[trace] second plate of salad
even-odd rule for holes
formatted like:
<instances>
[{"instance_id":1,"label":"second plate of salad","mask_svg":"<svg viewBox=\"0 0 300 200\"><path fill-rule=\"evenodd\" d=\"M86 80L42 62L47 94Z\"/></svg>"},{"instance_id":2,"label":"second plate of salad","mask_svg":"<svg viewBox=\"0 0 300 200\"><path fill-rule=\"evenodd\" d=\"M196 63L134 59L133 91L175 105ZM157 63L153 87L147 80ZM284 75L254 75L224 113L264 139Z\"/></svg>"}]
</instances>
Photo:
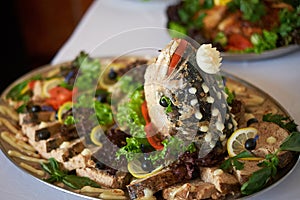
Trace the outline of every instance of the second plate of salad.
<instances>
[{"instance_id":1,"label":"second plate of salad","mask_svg":"<svg viewBox=\"0 0 300 200\"><path fill-rule=\"evenodd\" d=\"M170 31L171 37L181 37L185 35L194 39L199 43L212 43L221 52L222 56L225 60L254 60L270 58L281 56L294 51L299 50L300 38L300 1L278 0L251 0L247 1L239 0L205 0L201 1L195 0L187 0L185 1L179 1L173 5L169 5L166 10L167 20L166 26Z\"/></svg>"}]
</instances>

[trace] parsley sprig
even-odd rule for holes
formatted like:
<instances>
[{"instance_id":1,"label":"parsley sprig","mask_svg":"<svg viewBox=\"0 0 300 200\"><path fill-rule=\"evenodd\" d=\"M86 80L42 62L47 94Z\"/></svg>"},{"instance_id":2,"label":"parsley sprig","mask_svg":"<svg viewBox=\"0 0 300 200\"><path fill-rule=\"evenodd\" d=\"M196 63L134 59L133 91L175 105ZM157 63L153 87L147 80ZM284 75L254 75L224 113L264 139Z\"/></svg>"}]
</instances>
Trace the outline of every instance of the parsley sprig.
<instances>
[{"instance_id":1,"label":"parsley sprig","mask_svg":"<svg viewBox=\"0 0 300 200\"><path fill-rule=\"evenodd\" d=\"M271 154L267 154L264 160L258 163L258 166L262 168L255 172L250 176L249 180L242 185L241 190L242 194L249 195L261 190L270 180L276 176L277 172L277 168L279 164L279 158L278 156L280 152L285 151L289 151L300 152L300 132L297 131L297 124L292 120L288 117L284 116L280 114L274 114L270 113L263 116L263 121L275 123L281 127L292 133L283 141L278 150ZM244 158L253 157L252 153L248 151L244 151L239 154L224 161L220 166L221 169L226 170L232 169L233 167L237 170L242 170L245 164L238 159Z\"/></svg>"},{"instance_id":2,"label":"parsley sprig","mask_svg":"<svg viewBox=\"0 0 300 200\"><path fill-rule=\"evenodd\" d=\"M232 168L233 167L234 167L238 170L240 170L244 168L244 163L240 161L239 160L239 159L244 158L255 157L248 151L244 151L240 153L235 156L229 158L224 161L220 166L220 168L224 170L228 170Z\"/></svg>"},{"instance_id":3,"label":"parsley sprig","mask_svg":"<svg viewBox=\"0 0 300 200\"><path fill-rule=\"evenodd\" d=\"M297 131L297 124L292 120L288 117L284 116L280 114L275 114L269 113L263 116L263 121L276 123L278 125L282 128L283 128L289 131L290 132Z\"/></svg>"},{"instance_id":4,"label":"parsley sprig","mask_svg":"<svg viewBox=\"0 0 300 200\"><path fill-rule=\"evenodd\" d=\"M48 161L50 162L46 163L42 163L41 165L44 171L45 171L51 176L48 178L43 180L50 183L61 182L65 184L67 186L74 189L80 189L84 186L100 187L97 183L87 177L81 177L73 174L69 174L67 171L60 169L60 165L59 164L54 158L49 158Z\"/></svg>"},{"instance_id":5,"label":"parsley sprig","mask_svg":"<svg viewBox=\"0 0 300 200\"><path fill-rule=\"evenodd\" d=\"M282 151L291 151L300 152L300 132L292 132L280 146L280 148L275 152L271 154L266 155L266 159L257 165L263 168L257 171L252 174L247 182L242 185L241 190L242 194L249 195L258 191L262 189L269 181L270 180L275 177L277 173L277 169L279 162L278 154Z\"/></svg>"},{"instance_id":6,"label":"parsley sprig","mask_svg":"<svg viewBox=\"0 0 300 200\"><path fill-rule=\"evenodd\" d=\"M279 163L279 159L278 154L283 151L291 151L300 152L300 132L295 131L290 134L283 142L278 150L273 153L266 155L265 159L258 164L261 168L250 176L249 180L242 185L241 190L242 194L249 195L261 190L270 180L276 176L277 172L277 168ZM238 159L253 157L250 151L243 151L237 155L226 160L219 167L224 170L228 170L234 167L237 170L242 170L245 164Z\"/></svg>"}]
</instances>

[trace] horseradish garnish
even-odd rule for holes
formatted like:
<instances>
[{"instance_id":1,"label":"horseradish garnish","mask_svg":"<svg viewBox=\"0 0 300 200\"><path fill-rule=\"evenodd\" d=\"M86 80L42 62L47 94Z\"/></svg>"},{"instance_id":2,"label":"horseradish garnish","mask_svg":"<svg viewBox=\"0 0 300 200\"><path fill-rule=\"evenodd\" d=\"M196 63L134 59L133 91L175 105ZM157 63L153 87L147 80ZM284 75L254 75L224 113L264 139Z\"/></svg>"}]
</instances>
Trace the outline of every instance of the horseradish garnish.
<instances>
[{"instance_id":1,"label":"horseradish garnish","mask_svg":"<svg viewBox=\"0 0 300 200\"><path fill-rule=\"evenodd\" d=\"M220 71L221 62L222 58L220 56L220 52L215 49L217 48L212 48L212 45L210 44L202 44L198 49L197 51L196 58L197 63L200 68L200 69L209 74L214 74Z\"/></svg>"}]
</instances>

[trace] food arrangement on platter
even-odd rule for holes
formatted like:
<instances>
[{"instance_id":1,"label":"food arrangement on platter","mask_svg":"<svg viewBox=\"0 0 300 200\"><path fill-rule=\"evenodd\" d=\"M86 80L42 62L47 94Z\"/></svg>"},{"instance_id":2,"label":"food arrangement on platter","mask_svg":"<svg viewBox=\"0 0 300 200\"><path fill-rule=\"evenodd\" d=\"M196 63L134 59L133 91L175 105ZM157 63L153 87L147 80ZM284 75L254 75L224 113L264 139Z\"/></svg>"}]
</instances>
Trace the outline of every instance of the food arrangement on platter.
<instances>
[{"instance_id":1,"label":"food arrangement on platter","mask_svg":"<svg viewBox=\"0 0 300 200\"><path fill-rule=\"evenodd\" d=\"M170 31L170 34L174 37L179 37L178 32L184 35L191 37L199 43L210 43L220 51L223 52L237 54L244 54L251 53L258 54L284 47L300 44L300 1L278 0L184 0L172 5L168 6L166 13L168 21L166 27L176 32Z\"/></svg>"},{"instance_id":2,"label":"food arrangement on platter","mask_svg":"<svg viewBox=\"0 0 300 200\"><path fill-rule=\"evenodd\" d=\"M285 110L270 97L258 89L220 70L221 60L219 52L209 44L197 46L184 39L172 39L155 58L137 57L101 58L92 58L83 51L73 61L56 66L50 66L30 73L11 85L2 95L2 101L0 106L1 138L2 149L12 160L32 174L47 182L74 192L80 194L102 199L234 199L254 194L271 185L282 178L293 168L299 157L300 137L297 126Z\"/></svg>"}]
</instances>

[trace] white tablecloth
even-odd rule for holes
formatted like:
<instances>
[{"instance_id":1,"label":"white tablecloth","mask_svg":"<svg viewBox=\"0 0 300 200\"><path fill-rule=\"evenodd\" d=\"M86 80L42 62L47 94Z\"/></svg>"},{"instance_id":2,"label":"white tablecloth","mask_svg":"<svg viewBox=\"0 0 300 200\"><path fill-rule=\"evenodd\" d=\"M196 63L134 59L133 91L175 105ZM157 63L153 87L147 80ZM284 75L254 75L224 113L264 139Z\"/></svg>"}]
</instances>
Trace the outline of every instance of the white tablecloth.
<instances>
[{"instance_id":1,"label":"white tablecloth","mask_svg":"<svg viewBox=\"0 0 300 200\"><path fill-rule=\"evenodd\" d=\"M73 59L82 50L90 53L94 56L118 55L121 53L128 53L131 49L141 52L138 48L141 44L145 47L162 48L168 43L170 39L166 32L158 28L164 28L166 23L165 10L166 6L174 1L154 0L147 2L136 0L114 0L104 1L96 0L86 14L72 35L55 56L52 62L54 64ZM246 62L223 61L222 69L239 77L251 83L260 88L278 101L290 114L296 123L300 124L300 86L299 82L300 70L300 50L288 55L276 58L266 60ZM27 200L44 199L42 200L67 199L78 200L83 198L54 188L41 182L17 167L1 152L0 155L0 199L7 200ZM300 191L299 187L300 179L300 166L296 166L295 170L287 177L276 186L265 192L252 198L254 200L280 200L284 199L295 200L300 198ZM150 53L154 53L151 49ZM154 35L160 33L160 35Z\"/></svg>"}]
</instances>

